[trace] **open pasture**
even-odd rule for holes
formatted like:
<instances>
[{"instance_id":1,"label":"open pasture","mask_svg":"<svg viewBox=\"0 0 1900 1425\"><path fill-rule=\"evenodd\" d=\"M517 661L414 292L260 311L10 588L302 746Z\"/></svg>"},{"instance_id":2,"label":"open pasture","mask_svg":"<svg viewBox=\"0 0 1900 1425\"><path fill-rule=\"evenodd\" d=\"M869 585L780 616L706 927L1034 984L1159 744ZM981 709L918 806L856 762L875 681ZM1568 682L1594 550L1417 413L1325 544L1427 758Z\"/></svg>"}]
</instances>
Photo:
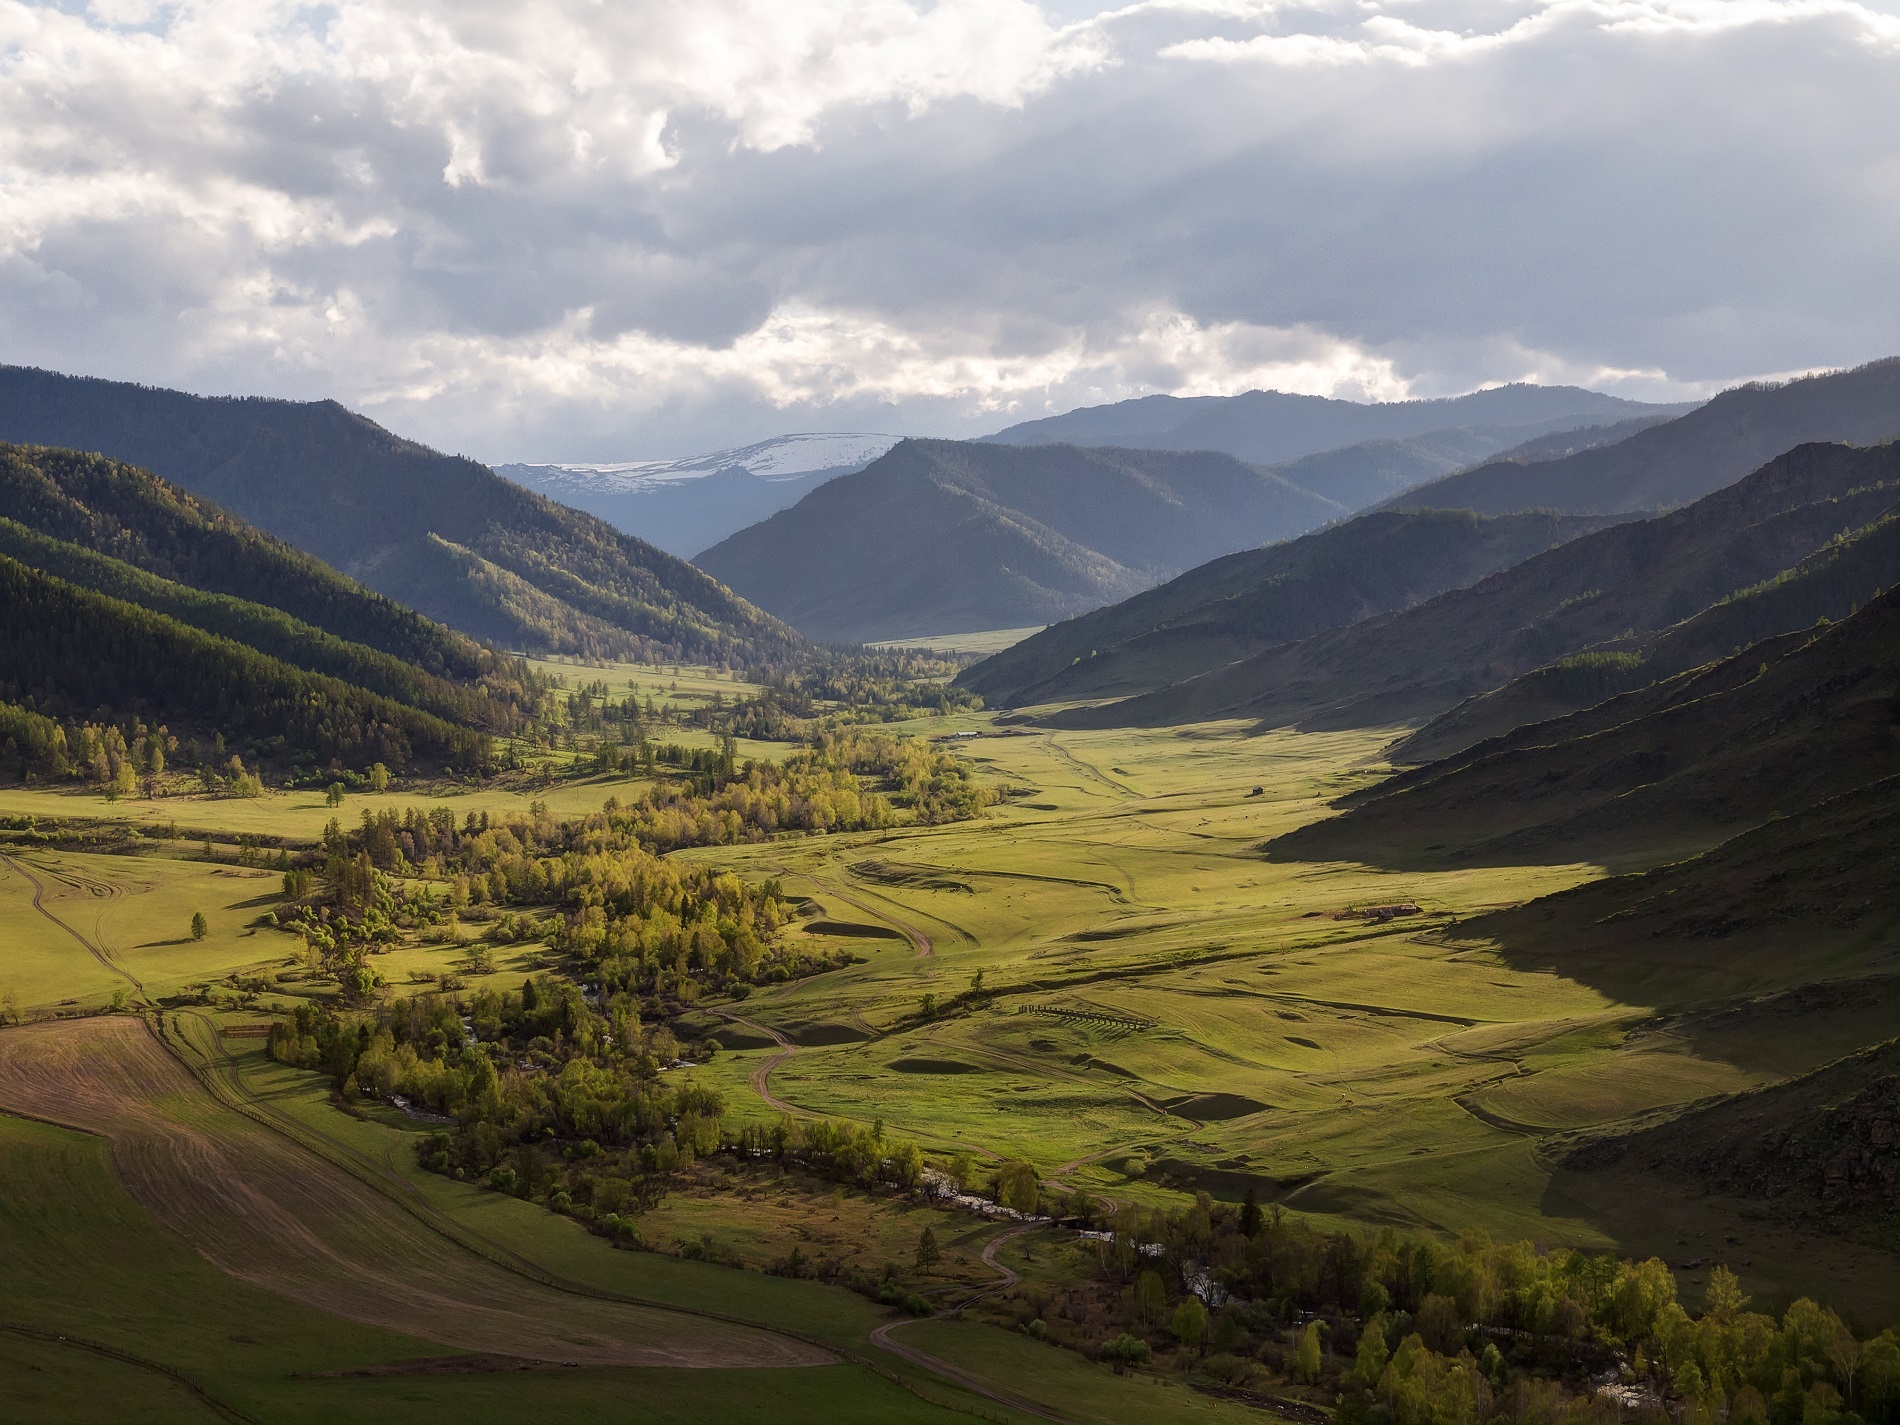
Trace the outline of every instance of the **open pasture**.
<instances>
[{"instance_id":1,"label":"open pasture","mask_svg":"<svg viewBox=\"0 0 1900 1425\"><path fill-rule=\"evenodd\" d=\"M142 1021L115 1017L26 1026L0 1035L0 1108L106 1136L112 1141L114 1164L130 1192L156 1217L232 1277L339 1316L415 1336L455 1350L496 1352L533 1360L601 1365L790 1366L820 1364L824 1356L788 1338L711 1325L639 1307L572 1297L511 1275L447 1242L351 1176L219 1104L163 1049Z\"/></svg>"}]
</instances>

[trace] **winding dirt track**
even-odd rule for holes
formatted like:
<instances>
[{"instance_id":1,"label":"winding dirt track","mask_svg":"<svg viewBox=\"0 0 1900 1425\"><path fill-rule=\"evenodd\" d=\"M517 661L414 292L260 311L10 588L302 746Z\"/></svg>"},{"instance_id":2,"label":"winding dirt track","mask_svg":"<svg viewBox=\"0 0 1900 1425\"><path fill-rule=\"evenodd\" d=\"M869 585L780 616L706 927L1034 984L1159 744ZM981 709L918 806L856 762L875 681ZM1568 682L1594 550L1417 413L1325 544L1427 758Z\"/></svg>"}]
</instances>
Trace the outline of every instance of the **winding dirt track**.
<instances>
[{"instance_id":1,"label":"winding dirt track","mask_svg":"<svg viewBox=\"0 0 1900 1425\"><path fill-rule=\"evenodd\" d=\"M831 1355L792 1338L642 1306L569 1293L512 1272L438 1235L351 1174L218 1102L161 1045L141 1020L113 1017L25 1025L0 1034L0 1107L107 1137L120 1177L135 1198L215 1265L232 1276L323 1310L458 1349L560 1363L687 1367L806 1366L831 1361Z\"/></svg>"},{"instance_id":2,"label":"winding dirt track","mask_svg":"<svg viewBox=\"0 0 1900 1425\"><path fill-rule=\"evenodd\" d=\"M769 1036L779 1047L779 1052L754 1067L749 1077L750 1086L768 1106L788 1115L803 1117L814 1116L808 1111L778 1098L770 1091L769 1076L798 1051L798 1047L776 1028L745 1019L730 1010L720 1009L715 1011L731 1022Z\"/></svg>"},{"instance_id":3,"label":"winding dirt track","mask_svg":"<svg viewBox=\"0 0 1900 1425\"><path fill-rule=\"evenodd\" d=\"M43 905L44 885L34 873L14 857L0 853L0 861L25 878L33 887L32 908L62 930L81 945L104 968L126 980L143 995L144 987L141 981L111 959L102 947L86 937L55 915Z\"/></svg>"},{"instance_id":4,"label":"winding dirt track","mask_svg":"<svg viewBox=\"0 0 1900 1425\"><path fill-rule=\"evenodd\" d=\"M879 1326L870 1335L871 1341L881 1348L921 1368L953 1381L971 1392L1020 1412L1066 1425L1071 1425L1069 1417L1017 1395L1001 1390L984 1378L965 1371L935 1356L897 1341L893 1334L899 1329L913 1323L908 1319L898 1319ZM996 1253L1006 1242L1031 1230L1036 1224L1026 1223L1000 1233L986 1245L981 1255L983 1262L998 1273L998 1280L959 1303L948 1315L953 1318L975 1303L1020 1281L1020 1274L996 1260Z\"/></svg>"},{"instance_id":5,"label":"winding dirt track","mask_svg":"<svg viewBox=\"0 0 1900 1425\"><path fill-rule=\"evenodd\" d=\"M806 872L796 872L801 877L819 889L821 893L832 895L899 930L912 944L918 958L931 958L934 953L934 945L930 936L920 928L883 909L866 902L851 893L822 880Z\"/></svg>"}]
</instances>

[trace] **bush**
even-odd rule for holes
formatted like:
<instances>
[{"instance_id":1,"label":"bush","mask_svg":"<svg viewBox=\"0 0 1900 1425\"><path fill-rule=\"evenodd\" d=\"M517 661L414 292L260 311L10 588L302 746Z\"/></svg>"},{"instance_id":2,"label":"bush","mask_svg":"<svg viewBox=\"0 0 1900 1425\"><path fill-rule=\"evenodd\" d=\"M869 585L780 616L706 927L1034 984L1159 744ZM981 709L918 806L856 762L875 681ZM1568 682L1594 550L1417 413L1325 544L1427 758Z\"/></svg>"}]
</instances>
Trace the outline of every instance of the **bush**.
<instances>
[{"instance_id":1,"label":"bush","mask_svg":"<svg viewBox=\"0 0 1900 1425\"><path fill-rule=\"evenodd\" d=\"M1101 1357L1110 1363L1119 1375L1128 1367L1145 1365L1151 1360L1152 1352L1147 1342L1129 1333L1124 1332L1103 1345L1100 1350Z\"/></svg>"}]
</instances>

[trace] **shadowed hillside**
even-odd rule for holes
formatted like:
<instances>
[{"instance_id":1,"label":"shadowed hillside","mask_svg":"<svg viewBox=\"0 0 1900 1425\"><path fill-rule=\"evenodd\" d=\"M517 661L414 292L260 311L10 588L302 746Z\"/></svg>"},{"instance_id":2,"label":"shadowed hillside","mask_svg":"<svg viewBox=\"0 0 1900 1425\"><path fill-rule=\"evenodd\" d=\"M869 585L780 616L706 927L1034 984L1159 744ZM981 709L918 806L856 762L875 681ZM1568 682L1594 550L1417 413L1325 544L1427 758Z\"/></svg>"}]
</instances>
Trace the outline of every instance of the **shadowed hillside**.
<instances>
[{"instance_id":1,"label":"shadowed hillside","mask_svg":"<svg viewBox=\"0 0 1900 1425\"><path fill-rule=\"evenodd\" d=\"M967 670L957 680L990 702L1007 706L1128 694L1166 685L1273 646L1404 607L1510 566L1610 522L1604 519L1531 513L1489 519L1462 511L1380 511L1275 545L1224 556L1121 603L1056 624Z\"/></svg>"},{"instance_id":2,"label":"shadowed hillside","mask_svg":"<svg viewBox=\"0 0 1900 1425\"><path fill-rule=\"evenodd\" d=\"M1645 637L1615 639L1519 677L1503 687L1460 704L1393 747L1393 761L1417 764L1437 760L1521 728L1572 713L1608 698L1718 659L1759 641L1812 627L1817 621L1847 617L1886 588L1900 584L1900 515L1888 515L1827 547L1779 575L1742 590L1685 621Z\"/></svg>"},{"instance_id":3,"label":"shadowed hillside","mask_svg":"<svg viewBox=\"0 0 1900 1425\"><path fill-rule=\"evenodd\" d=\"M1790 451L1747 478L1668 515L1614 526L1572 541L1471 586L1440 595L1424 604L1274 649L1170 687L1121 702L1051 715L1051 725L1081 727L1170 724L1236 716L1257 717L1266 725L1371 726L1434 715L1484 690L1607 639L1666 627L1784 569L1885 513L1900 491L1900 448L1811 445Z\"/></svg>"},{"instance_id":4,"label":"shadowed hillside","mask_svg":"<svg viewBox=\"0 0 1900 1425\"><path fill-rule=\"evenodd\" d=\"M1179 570L1236 548L1292 535L1343 513L1339 506L1223 455L907 440L860 472L831 480L796 504L697 556L700 566L815 639L856 641L1045 623L1124 598Z\"/></svg>"},{"instance_id":5,"label":"shadowed hillside","mask_svg":"<svg viewBox=\"0 0 1900 1425\"><path fill-rule=\"evenodd\" d=\"M1683 847L1702 849L1759 823L1900 772L1900 591L1885 593L1846 621L1752 646L1720 662L1564 719L1525 730L1517 746L1421 767L1372 790L1342 817L1311 824L1270 843L1276 858L1345 859L1397 864L1554 862L1664 854Z\"/></svg>"},{"instance_id":6,"label":"shadowed hillside","mask_svg":"<svg viewBox=\"0 0 1900 1425\"><path fill-rule=\"evenodd\" d=\"M481 465L406 441L334 402L219 399L15 367L0 368L0 439L99 452L142 467L223 505L260 527L437 620L503 646L723 660L775 657L799 644L795 635L688 564L612 527L505 481Z\"/></svg>"},{"instance_id":7,"label":"shadowed hillside","mask_svg":"<svg viewBox=\"0 0 1900 1425\"><path fill-rule=\"evenodd\" d=\"M1617 444L1531 464L1507 460L1451 475L1406 493L1405 503L1474 509L1490 513L1535 508L1596 512L1666 509L1694 500L1733 481L1797 444L1820 441L1868 444L1900 436L1900 358L1891 358L1850 370L1779 384L1750 384L1726 392L1681 418L1640 432Z\"/></svg>"}]
</instances>

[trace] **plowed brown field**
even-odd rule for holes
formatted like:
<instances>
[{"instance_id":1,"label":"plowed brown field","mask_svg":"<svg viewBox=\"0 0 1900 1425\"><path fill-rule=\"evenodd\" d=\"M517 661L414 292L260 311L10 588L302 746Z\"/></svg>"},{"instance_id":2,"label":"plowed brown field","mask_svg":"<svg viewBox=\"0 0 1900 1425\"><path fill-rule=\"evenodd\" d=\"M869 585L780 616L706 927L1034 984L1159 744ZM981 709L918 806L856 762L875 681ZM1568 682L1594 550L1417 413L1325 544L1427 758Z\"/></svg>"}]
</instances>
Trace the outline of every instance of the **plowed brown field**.
<instances>
[{"instance_id":1,"label":"plowed brown field","mask_svg":"<svg viewBox=\"0 0 1900 1425\"><path fill-rule=\"evenodd\" d=\"M670 1312L570 1294L510 1272L438 1235L351 1175L215 1101L160 1045L140 1020L113 1017L29 1025L0 1032L0 1108L103 1135L111 1141L115 1165L134 1198L220 1269L247 1282L339 1315L459 1349L575 1364L692 1367L803 1366L829 1362L826 1353L791 1338Z\"/></svg>"}]
</instances>

